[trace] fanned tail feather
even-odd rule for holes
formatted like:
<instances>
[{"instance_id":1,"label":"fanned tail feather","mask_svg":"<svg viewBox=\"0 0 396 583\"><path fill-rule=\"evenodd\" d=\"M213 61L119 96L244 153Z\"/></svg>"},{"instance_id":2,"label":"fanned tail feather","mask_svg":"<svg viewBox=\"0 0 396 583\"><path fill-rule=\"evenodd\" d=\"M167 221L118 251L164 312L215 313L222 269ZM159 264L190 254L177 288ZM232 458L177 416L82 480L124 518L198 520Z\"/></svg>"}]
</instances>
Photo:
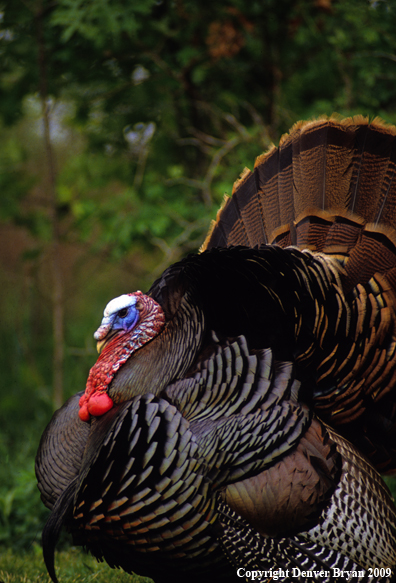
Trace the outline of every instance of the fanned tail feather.
<instances>
[{"instance_id":1,"label":"fanned tail feather","mask_svg":"<svg viewBox=\"0 0 396 583\"><path fill-rule=\"evenodd\" d=\"M396 167L396 129L377 119L371 121L361 116L341 120L334 116L314 121L297 123L280 141L279 147L274 146L267 152L258 157L253 173L246 169L234 186L233 195L219 212L216 222L203 246L202 250L218 246L243 245L253 246L267 243L290 244L304 244L306 230L295 237L293 223L300 223L301 219L313 215L313 230L321 232L327 228L326 246L339 244L340 225L348 224L348 220L357 223L381 225L396 228L396 182L394 178ZM315 235L309 233L310 244L314 245ZM338 224L335 230L330 227L335 220ZM338 234L333 241L333 233Z\"/></svg>"},{"instance_id":2,"label":"fanned tail feather","mask_svg":"<svg viewBox=\"0 0 396 583\"><path fill-rule=\"evenodd\" d=\"M337 255L348 256L343 281L347 292L359 282L367 282L376 273L385 274L391 286L396 289L396 129L375 118L372 122L361 116L341 120L334 116L314 121L298 122L280 141L279 147L274 146L267 152L258 157L253 172L246 169L240 179L235 184L232 198L227 199L201 250L222 246L242 245L252 247L274 242L282 247L294 245L314 251Z\"/></svg>"}]
</instances>

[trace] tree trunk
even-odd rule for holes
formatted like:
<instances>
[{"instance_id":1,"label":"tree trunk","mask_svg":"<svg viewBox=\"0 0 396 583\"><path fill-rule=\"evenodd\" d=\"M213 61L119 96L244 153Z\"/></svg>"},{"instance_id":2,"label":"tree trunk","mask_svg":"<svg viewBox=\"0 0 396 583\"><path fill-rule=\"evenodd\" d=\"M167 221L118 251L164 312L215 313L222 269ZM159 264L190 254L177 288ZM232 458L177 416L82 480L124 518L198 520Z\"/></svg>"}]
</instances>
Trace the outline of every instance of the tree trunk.
<instances>
[{"instance_id":1,"label":"tree trunk","mask_svg":"<svg viewBox=\"0 0 396 583\"><path fill-rule=\"evenodd\" d=\"M64 293L63 280L60 262L60 234L56 190L56 171L54 151L51 143L50 124L50 106L48 98L47 71L44 35L44 10L42 1L39 1L36 14L38 49L38 56L40 95L42 109L45 151L47 170L47 187L50 203L50 216L52 227L52 237L50 253L52 280L52 319L53 341L53 392L52 397L54 408L59 408L63 403L63 376L64 354Z\"/></svg>"}]
</instances>

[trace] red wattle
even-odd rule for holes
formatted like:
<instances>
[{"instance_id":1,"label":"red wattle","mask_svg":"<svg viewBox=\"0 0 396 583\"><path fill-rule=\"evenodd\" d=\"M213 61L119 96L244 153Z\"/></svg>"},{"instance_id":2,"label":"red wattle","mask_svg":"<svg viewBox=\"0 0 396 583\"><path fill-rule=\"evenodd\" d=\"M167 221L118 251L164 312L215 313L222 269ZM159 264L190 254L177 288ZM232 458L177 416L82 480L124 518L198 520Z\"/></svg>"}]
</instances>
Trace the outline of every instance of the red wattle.
<instances>
[{"instance_id":1,"label":"red wattle","mask_svg":"<svg viewBox=\"0 0 396 583\"><path fill-rule=\"evenodd\" d=\"M82 421L87 422L90 420L90 416L86 402L85 401L82 405L80 398L80 403L79 416Z\"/></svg>"},{"instance_id":2,"label":"red wattle","mask_svg":"<svg viewBox=\"0 0 396 583\"><path fill-rule=\"evenodd\" d=\"M104 414L108 411L113 407L113 400L109 397L107 393L97 393L90 396L88 400L88 405L87 409L91 415L96 416L100 416Z\"/></svg>"}]
</instances>

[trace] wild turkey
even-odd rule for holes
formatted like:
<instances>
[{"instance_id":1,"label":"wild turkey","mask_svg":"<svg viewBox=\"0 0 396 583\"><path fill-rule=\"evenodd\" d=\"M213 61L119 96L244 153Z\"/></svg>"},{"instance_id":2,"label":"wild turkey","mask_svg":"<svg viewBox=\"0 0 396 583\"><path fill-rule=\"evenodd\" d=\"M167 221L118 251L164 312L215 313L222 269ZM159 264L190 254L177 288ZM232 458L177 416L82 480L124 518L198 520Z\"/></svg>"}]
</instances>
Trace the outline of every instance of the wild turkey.
<instances>
[{"instance_id":1,"label":"wild turkey","mask_svg":"<svg viewBox=\"0 0 396 583\"><path fill-rule=\"evenodd\" d=\"M35 465L42 500L53 511L43 533L44 557L54 582L54 545L63 524L72 533L74 541L111 566L150 576L158 583L209 582L252 580L261 581L306 581L316 571L315 581L346 581L346 572L353 572L353 581L391 581L396 563L396 513L390 493L377 472L396 472L396 295L396 180L396 129L377 120L372 123L361 117L342 120L334 118L296 124L275 148L258 158L253 172L245 171L220 211L200 254L188 257L167 269L146 294L135 292L110 301L95 336L101 354L88 376L86 391L73 397L56 413L42 437Z\"/></svg>"}]
</instances>

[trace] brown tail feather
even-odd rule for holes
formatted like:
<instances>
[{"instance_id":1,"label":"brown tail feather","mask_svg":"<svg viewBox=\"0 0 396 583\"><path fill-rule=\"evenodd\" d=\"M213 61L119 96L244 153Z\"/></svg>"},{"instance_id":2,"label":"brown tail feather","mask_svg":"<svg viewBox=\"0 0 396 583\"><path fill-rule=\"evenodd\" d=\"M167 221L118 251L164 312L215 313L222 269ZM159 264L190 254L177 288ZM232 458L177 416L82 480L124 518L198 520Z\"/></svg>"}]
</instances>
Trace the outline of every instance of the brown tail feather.
<instances>
[{"instance_id":1,"label":"brown tail feather","mask_svg":"<svg viewBox=\"0 0 396 583\"><path fill-rule=\"evenodd\" d=\"M378 121L374 121L371 125L361 125L356 131L356 135L353 176L351 183L351 212L361 216L368 222L376 222L381 219L382 214L394 195L384 184L384 180L387 174L389 179L388 168L391 156L394 157L395 141L395 129L387 126ZM394 171L394 163L391 164L390 172L390 176ZM390 224L392 225L396 221L393 215Z\"/></svg>"},{"instance_id":2,"label":"brown tail feather","mask_svg":"<svg viewBox=\"0 0 396 583\"><path fill-rule=\"evenodd\" d=\"M356 241L365 223L373 223L375 229L378 224L396 228L396 129L377 119L370 123L367 118L357 117L340 120L335 117L308 122L298 122L287 135L282 137L280 144L258 158L253 173L246 170L234 187L233 197L227 200L201 250L219 246L244 245L252 246L275 242L283 246L292 243L320 250L325 247L341 245L350 248ZM298 226L296 235L294 226L297 221Z\"/></svg>"}]
</instances>

